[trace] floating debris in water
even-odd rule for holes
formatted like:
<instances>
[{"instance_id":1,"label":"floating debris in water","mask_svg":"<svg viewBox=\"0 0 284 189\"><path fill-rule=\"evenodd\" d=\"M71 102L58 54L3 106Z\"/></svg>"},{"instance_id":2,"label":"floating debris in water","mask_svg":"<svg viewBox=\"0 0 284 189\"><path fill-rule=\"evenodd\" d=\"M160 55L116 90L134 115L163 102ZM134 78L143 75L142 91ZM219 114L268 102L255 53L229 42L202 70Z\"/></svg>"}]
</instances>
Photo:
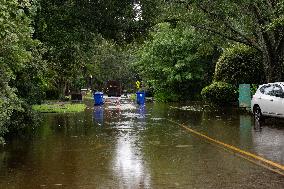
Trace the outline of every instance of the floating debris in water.
<instances>
[{"instance_id":1,"label":"floating debris in water","mask_svg":"<svg viewBox=\"0 0 284 189\"><path fill-rule=\"evenodd\" d=\"M160 145L160 141L150 141L149 143L153 145Z\"/></svg>"},{"instance_id":2,"label":"floating debris in water","mask_svg":"<svg viewBox=\"0 0 284 189\"><path fill-rule=\"evenodd\" d=\"M175 147L180 148L186 148L191 146L189 145L178 145Z\"/></svg>"},{"instance_id":3,"label":"floating debris in water","mask_svg":"<svg viewBox=\"0 0 284 189\"><path fill-rule=\"evenodd\" d=\"M106 110L117 109L118 109L118 106L109 106L105 108Z\"/></svg>"},{"instance_id":4,"label":"floating debris in water","mask_svg":"<svg viewBox=\"0 0 284 189\"><path fill-rule=\"evenodd\" d=\"M121 115L127 118L137 118L141 115L136 113L131 113L127 112L129 113L122 113Z\"/></svg>"},{"instance_id":5,"label":"floating debris in water","mask_svg":"<svg viewBox=\"0 0 284 189\"><path fill-rule=\"evenodd\" d=\"M151 120L157 121L166 119L164 118L151 118Z\"/></svg>"},{"instance_id":6,"label":"floating debris in water","mask_svg":"<svg viewBox=\"0 0 284 189\"><path fill-rule=\"evenodd\" d=\"M170 108L175 109L187 111L202 112L202 111L209 112L216 112L219 110L215 108L207 105L193 105L191 106L184 106L178 107L170 106Z\"/></svg>"},{"instance_id":7,"label":"floating debris in water","mask_svg":"<svg viewBox=\"0 0 284 189\"><path fill-rule=\"evenodd\" d=\"M199 106L188 106L176 107L170 106L170 108L182 110L191 111L196 111L197 112L204 111L203 107Z\"/></svg>"},{"instance_id":8,"label":"floating debris in water","mask_svg":"<svg viewBox=\"0 0 284 189\"><path fill-rule=\"evenodd\" d=\"M133 110L137 108L132 104L124 104L120 106L120 110Z\"/></svg>"}]
</instances>

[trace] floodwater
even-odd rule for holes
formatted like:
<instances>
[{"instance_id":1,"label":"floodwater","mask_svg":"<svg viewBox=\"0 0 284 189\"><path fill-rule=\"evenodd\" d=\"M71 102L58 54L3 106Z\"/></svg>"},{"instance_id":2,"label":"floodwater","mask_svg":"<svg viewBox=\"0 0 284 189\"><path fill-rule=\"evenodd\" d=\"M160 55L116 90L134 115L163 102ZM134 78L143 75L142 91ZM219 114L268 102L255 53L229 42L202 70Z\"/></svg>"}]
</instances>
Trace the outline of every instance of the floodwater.
<instances>
[{"instance_id":1,"label":"floodwater","mask_svg":"<svg viewBox=\"0 0 284 189\"><path fill-rule=\"evenodd\" d=\"M233 153L190 133L180 126L169 121L173 120L210 137L252 153L282 165L284 164L284 125L274 120L269 121L260 128L255 128L254 121L250 115L239 113L233 109L209 109L199 103L177 104L168 104L150 103L145 106L139 106L128 100L109 98L103 107L93 107L91 101L87 102L89 106L85 112L70 114L45 114L41 127L22 132L8 140L6 146L0 152L0 189L17 188L21 189L58 188L78 189L83 188L89 189L98 188L125 188L129 189L144 188L258 188L268 188L279 189L284 188L284 177L263 167L253 163Z\"/></svg>"}]
</instances>

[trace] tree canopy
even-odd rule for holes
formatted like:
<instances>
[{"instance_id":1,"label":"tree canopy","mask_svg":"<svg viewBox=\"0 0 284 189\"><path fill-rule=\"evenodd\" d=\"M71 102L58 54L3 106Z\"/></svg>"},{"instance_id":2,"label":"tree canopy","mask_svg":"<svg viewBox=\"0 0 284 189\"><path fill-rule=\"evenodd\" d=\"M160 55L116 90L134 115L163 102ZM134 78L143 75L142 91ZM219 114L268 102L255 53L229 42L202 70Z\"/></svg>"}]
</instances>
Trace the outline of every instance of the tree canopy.
<instances>
[{"instance_id":1,"label":"tree canopy","mask_svg":"<svg viewBox=\"0 0 284 189\"><path fill-rule=\"evenodd\" d=\"M283 0L275 1L277 0L237 0L239 1L231 0L228 1L222 0L211 1L207 0L172 0L166 3L171 7L174 6L179 8L178 14L174 14L171 18L184 20L184 21L198 29L211 33L211 34L220 36L231 41L242 43L257 49L263 58L263 63L265 68L266 76L268 82L279 81L282 79L283 69L284 35L283 22L284 24L283 16L284 10L283 6L284 2Z\"/></svg>"},{"instance_id":2,"label":"tree canopy","mask_svg":"<svg viewBox=\"0 0 284 189\"><path fill-rule=\"evenodd\" d=\"M165 93L169 98L172 94L176 101L183 98L183 93L188 93L184 97L189 98L194 98L194 94L198 94L203 81L204 82L211 82L211 77L210 72L208 72L212 58L211 54L214 50L214 46L207 44L206 47L202 44L202 40L195 32L193 28L182 29L178 28L172 28L169 23L158 24L151 36L152 40L146 42L143 48L141 49L137 64L141 75L143 76L143 80L148 81L148 85L153 88L156 93ZM172 98L167 100L173 100Z\"/></svg>"},{"instance_id":3,"label":"tree canopy","mask_svg":"<svg viewBox=\"0 0 284 189\"><path fill-rule=\"evenodd\" d=\"M42 71L44 67L41 60L40 49L40 41L32 39L33 29L31 26L34 9L33 5L27 1L20 2L16 0L1 0L0 3L0 50L0 110L1 108L0 117L0 137L7 131L11 123L10 117L18 112L27 113L27 106L36 102L40 97L38 88L40 88L41 84L40 80Z\"/></svg>"}]
</instances>

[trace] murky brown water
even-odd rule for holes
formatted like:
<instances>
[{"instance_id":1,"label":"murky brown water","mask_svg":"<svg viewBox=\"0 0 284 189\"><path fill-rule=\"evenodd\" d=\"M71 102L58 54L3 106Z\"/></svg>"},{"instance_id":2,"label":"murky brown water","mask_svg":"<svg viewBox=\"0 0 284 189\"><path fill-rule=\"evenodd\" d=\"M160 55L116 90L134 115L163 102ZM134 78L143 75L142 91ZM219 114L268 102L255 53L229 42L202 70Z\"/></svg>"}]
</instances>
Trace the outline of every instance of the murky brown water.
<instances>
[{"instance_id":1,"label":"murky brown water","mask_svg":"<svg viewBox=\"0 0 284 189\"><path fill-rule=\"evenodd\" d=\"M21 188L25 189L48 188L135 188L256 188L284 188L284 177L243 159L238 156L189 133L166 119L172 119L209 136L272 160L280 164L284 164L284 127L279 124L269 124L264 126L261 131L254 130L251 116L244 114L240 114L231 109L217 110L213 111L205 110L198 104L191 103L186 106L182 106L178 104L147 104L144 108L127 101L112 100L102 107L93 107L90 102L90 108L83 113L73 114L45 114L42 126L34 130L23 133L10 139L4 150L0 150L0 189Z\"/></svg>"}]
</instances>

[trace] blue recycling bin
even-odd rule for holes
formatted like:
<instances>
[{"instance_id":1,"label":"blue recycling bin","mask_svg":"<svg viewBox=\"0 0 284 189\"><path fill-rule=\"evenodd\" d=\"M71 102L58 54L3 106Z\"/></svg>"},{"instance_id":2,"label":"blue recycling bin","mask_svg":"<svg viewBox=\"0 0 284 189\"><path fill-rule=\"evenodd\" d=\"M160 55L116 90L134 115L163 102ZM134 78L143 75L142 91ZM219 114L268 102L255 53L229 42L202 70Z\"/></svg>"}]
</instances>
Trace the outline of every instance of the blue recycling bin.
<instances>
[{"instance_id":1,"label":"blue recycling bin","mask_svg":"<svg viewBox=\"0 0 284 189\"><path fill-rule=\"evenodd\" d=\"M141 105L145 104L145 92L137 92L136 94L136 98L137 104Z\"/></svg>"},{"instance_id":2,"label":"blue recycling bin","mask_svg":"<svg viewBox=\"0 0 284 189\"><path fill-rule=\"evenodd\" d=\"M93 96L94 96L94 101L95 101L94 105L102 105L104 103L103 98L103 93L101 92L95 92Z\"/></svg>"}]
</instances>

